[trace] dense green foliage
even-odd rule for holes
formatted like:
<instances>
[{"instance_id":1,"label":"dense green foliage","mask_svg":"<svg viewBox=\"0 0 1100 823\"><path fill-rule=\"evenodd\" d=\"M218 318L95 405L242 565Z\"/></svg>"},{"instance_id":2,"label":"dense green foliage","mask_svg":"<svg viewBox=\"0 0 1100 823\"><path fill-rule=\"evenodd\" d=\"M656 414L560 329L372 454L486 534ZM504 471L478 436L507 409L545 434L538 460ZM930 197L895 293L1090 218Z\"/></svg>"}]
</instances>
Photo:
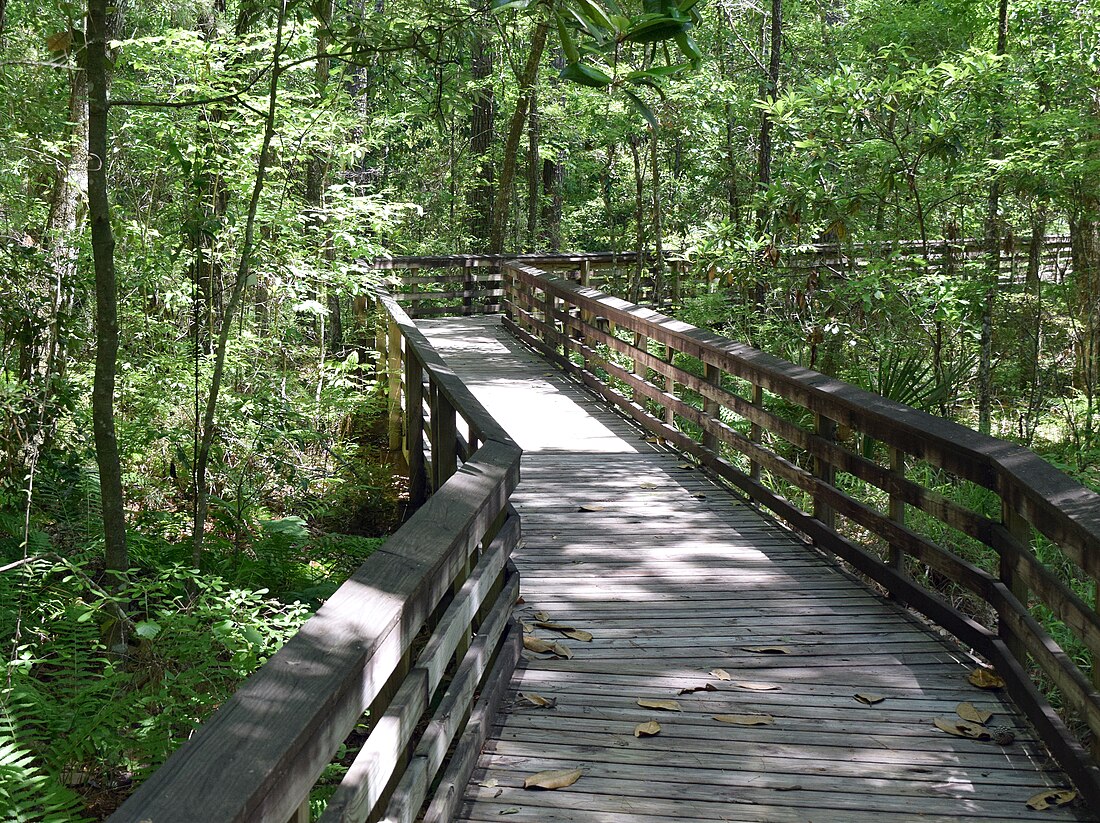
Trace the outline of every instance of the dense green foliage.
<instances>
[{"instance_id":1,"label":"dense green foliage","mask_svg":"<svg viewBox=\"0 0 1100 823\"><path fill-rule=\"evenodd\" d=\"M97 297L88 227L85 8L62 0L0 0L0 629L7 675L0 687L0 817L35 820L100 814L175 745L293 630L394 524L395 482L374 440L373 339L357 300L373 286L364 259L377 255L482 251L496 235L508 250L649 250L657 262L612 284L630 296L670 302L669 249L687 261L676 310L685 317L905 402L1022 440L1095 487L1100 480L1100 5L1072 0L1009 2L999 43L999 5L989 0L857 0L836 4L582 0L361 4L259 0L121 3L111 7L109 152L108 167L120 334L115 407L131 571L107 575L91 399ZM781 9L777 50L769 50L769 27Z\"/></svg>"}]
</instances>

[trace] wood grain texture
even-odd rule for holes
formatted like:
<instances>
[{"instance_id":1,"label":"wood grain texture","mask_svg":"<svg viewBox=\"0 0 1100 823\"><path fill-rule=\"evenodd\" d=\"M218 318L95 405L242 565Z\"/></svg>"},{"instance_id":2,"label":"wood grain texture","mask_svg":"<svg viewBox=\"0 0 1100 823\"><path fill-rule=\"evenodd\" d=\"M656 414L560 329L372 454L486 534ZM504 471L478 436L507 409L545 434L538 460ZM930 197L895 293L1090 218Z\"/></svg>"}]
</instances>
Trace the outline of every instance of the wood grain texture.
<instances>
[{"instance_id":1,"label":"wood grain texture","mask_svg":"<svg viewBox=\"0 0 1100 823\"><path fill-rule=\"evenodd\" d=\"M880 597L840 569L824 552L794 537L658 445L505 334L493 319L463 318L422 324L425 334L472 391L524 449L523 479L512 499L522 518L524 537L513 557L521 573L523 598L515 617L539 638L564 642L573 656L567 659L525 652L498 723L491 734L457 814L464 820L589 821L729 820L809 821L1044 820L1094 820L1081 806L1032 813L1023 802L1045 786L1065 785L1066 778L1049 759L1017 709L1000 693L978 691L965 681L975 659L893 601ZM947 736L931 724L966 699L987 707L1017 734L1009 747ZM522 778L539 770L578 768L585 773L573 786L549 792L524 791ZM768 725L745 727L716 722L714 714L755 714L771 715ZM539 616L592 633L590 643L536 625ZM683 711L659 712L637 706L638 698L678 700ZM634 738L633 726L655 718L663 727L656 737ZM532 692L556 701L555 709L536 708L518 695ZM855 700L855 693L876 693L886 699L872 707ZM678 692L710 683L716 691ZM717 668L729 673L728 682L710 673Z\"/></svg>"}]
</instances>

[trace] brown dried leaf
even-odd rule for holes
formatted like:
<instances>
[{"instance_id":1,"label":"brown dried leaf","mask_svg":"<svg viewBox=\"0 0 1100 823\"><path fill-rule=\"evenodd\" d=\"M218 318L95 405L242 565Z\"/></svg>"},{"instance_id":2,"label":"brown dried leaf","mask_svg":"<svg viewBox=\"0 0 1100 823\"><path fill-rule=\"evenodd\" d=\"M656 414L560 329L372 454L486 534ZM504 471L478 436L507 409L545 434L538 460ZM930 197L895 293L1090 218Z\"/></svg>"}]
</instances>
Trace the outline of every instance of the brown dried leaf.
<instances>
[{"instance_id":1,"label":"brown dried leaf","mask_svg":"<svg viewBox=\"0 0 1100 823\"><path fill-rule=\"evenodd\" d=\"M1004 681L991 669L981 667L973 670L968 677L968 681L973 685L979 688L989 690L1002 689L1005 685Z\"/></svg>"},{"instance_id":2,"label":"brown dried leaf","mask_svg":"<svg viewBox=\"0 0 1100 823\"><path fill-rule=\"evenodd\" d=\"M676 700L666 699L638 699L636 704L642 707L668 711L682 711L682 709Z\"/></svg>"},{"instance_id":3,"label":"brown dried leaf","mask_svg":"<svg viewBox=\"0 0 1100 823\"><path fill-rule=\"evenodd\" d=\"M969 702L963 702L958 705L956 711L959 717L963 719L974 723L981 724L987 723L994 713L990 711L978 708Z\"/></svg>"},{"instance_id":4,"label":"brown dried leaf","mask_svg":"<svg viewBox=\"0 0 1100 823\"><path fill-rule=\"evenodd\" d=\"M1044 810L1049 808L1063 806L1075 800L1077 796L1077 792L1066 789L1048 789L1034 795L1026 801L1026 805L1033 810Z\"/></svg>"},{"instance_id":5,"label":"brown dried leaf","mask_svg":"<svg viewBox=\"0 0 1100 823\"><path fill-rule=\"evenodd\" d=\"M792 650L790 647L777 645L764 645L762 646L750 646L740 647L746 651L761 654L791 654Z\"/></svg>"},{"instance_id":6,"label":"brown dried leaf","mask_svg":"<svg viewBox=\"0 0 1100 823\"><path fill-rule=\"evenodd\" d=\"M573 656L572 650L567 646L559 642L554 642L551 646L550 651L559 657L567 659L571 659Z\"/></svg>"},{"instance_id":7,"label":"brown dried leaf","mask_svg":"<svg viewBox=\"0 0 1100 823\"><path fill-rule=\"evenodd\" d=\"M518 698L538 708L554 708L556 705L556 698L546 698L536 693L519 693Z\"/></svg>"},{"instance_id":8,"label":"brown dried leaf","mask_svg":"<svg viewBox=\"0 0 1100 823\"><path fill-rule=\"evenodd\" d=\"M606 507L602 505L596 504L585 504L580 506L577 510L579 512L598 512L605 511Z\"/></svg>"},{"instance_id":9,"label":"brown dried leaf","mask_svg":"<svg viewBox=\"0 0 1100 823\"><path fill-rule=\"evenodd\" d=\"M634 737L653 736L661 732L661 725L655 720L651 720L646 722L637 724L634 730Z\"/></svg>"},{"instance_id":10,"label":"brown dried leaf","mask_svg":"<svg viewBox=\"0 0 1100 823\"><path fill-rule=\"evenodd\" d=\"M524 648L535 653L547 653L552 652L554 643L530 635L524 635L523 640Z\"/></svg>"},{"instance_id":11,"label":"brown dried leaf","mask_svg":"<svg viewBox=\"0 0 1100 823\"><path fill-rule=\"evenodd\" d=\"M774 717L766 714L729 714L727 715L713 715L713 718L719 722L745 726L768 725L774 723Z\"/></svg>"},{"instance_id":12,"label":"brown dried leaf","mask_svg":"<svg viewBox=\"0 0 1100 823\"><path fill-rule=\"evenodd\" d=\"M677 468L681 470L688 471L694 470L695 466L689 463L681 463L677 465Z\"/></svg>"},{"instance_id":13,"label":"brown dried leaf","mask_svg":"<svg viewBox=\"0 0 1100 823\"><path fill-rule=\"evenodd\" d=\"M970 739L985 741L992 740L992 733L983 726L963 719L936 717L933 724L941 730L954 736Z\"/></svg>"},{"instance_id":14,"label":"brown dried leaf","mask_svg":"<svg viewBox=\"0 0 1100 823\"><path fill-rule=\"evenodd\" d=\"M650 482L644 482L639 484L639 488L645 490L654 490L658 488L657 484Z\"/></svg>"},{"instance_id":15,"label":"brown dried leaf","mask_svg":"<svg viewBox=\"0 0 1100 823\"><path fill-rule=\"evenodd\" d=\"M702 493L696 493L692 495L692 496L697 499L701 500L706 499L706 494Z\"/></svg>"},{"instance_id":16,"label":"brown dried leaf","mask_svg":"<svg viewBox=\"0 0 1100 823\"><path fill-rule=\"evenodd\" d=\"M579 768L569 770L552 770L536 773L524 779L523 789L540 789L551 790L568 787L577 782L584 772Z\"/></svg>"},{"instance_id":17,"label":"brown dried leaf","mask_svg":"<svg viewBox=\"0 0 1100 823\"><path fill-rule=\"evenodd\" d=\"M541 611L536 611L533 615L536 621L541 621L545 622L550 620L550 615L545 611L539 610Z\"/></svg>"},{"instance_id":18,"label":"brown dried leaf","mask_svg":"<svg viewBox=\"0 0 1100 823\"><path fill-rule=\"evenodd\" d=\"M593 639L593 635L587 631L579 629L572 629L562 632L569 638L583 642L591 642Z\"/></svg>"},{"instance_id":19,"label":"brown dried leaf","mask_svg":"<svg viewBox=\"0 0 1100 823\"><path fill-rule=\"evenodd\" d=\"M781 690L780 686L776 684L761 682L741 681L734 684L740 688L752 691L764 691Z\"/></svg>"},{"instance_id":20,"label":"brown dried leaf","mask_svg":"<svg viewBox=\"0 0 1100 823\"><path fill-rule=\"evenodd\" d=\"M73 43L73 32L70 30L65 30L51 35L46 38L47 47L50 52L59 53L68 52Z\"/></svg>"},{"instance_id":21,"label":"brown dried leaf","mask_svg":"<svg viewBox=\"0 0 1100 823\"><path fill-rule=\"evenodd\" d=\"M731 681L732 679L731 675L726 670L719 668L710 671L709 674L721 681Z\"/></svg>"},{"instance_id":22,"label":"brown dried leaf","mask_svg":"<svg viewBox=\"0 0 1100 823\"><path fill-rule=\"evenodd\" d=\"M683 688L677 693L681 695L703 691L712 692L719 690L712 683L707 683L701 686L687 687Z\"/></svg>"},{"instance_id":23,"label":"brown dried leaf","mask_svg":"<svg viewBox=\"0 0 1100 823\"><path fill-rule=\"evenodd\" d=\"M885 697L881 695L870 693L856 693L854 697L857 701L869 706L875 705L884 701Z\"/></svg>"},{"instance_id":24,"label":"brown dried leaf","mask_svg":"<svg viewBox=\"0 0 1100 823\"><path fill-rule=\"evenodd\" d=\"M525 634L531 634L534 630L534 626L531 624L523 621L522 620L520 624L522 629Z\"/></svg>"}]
</instances>

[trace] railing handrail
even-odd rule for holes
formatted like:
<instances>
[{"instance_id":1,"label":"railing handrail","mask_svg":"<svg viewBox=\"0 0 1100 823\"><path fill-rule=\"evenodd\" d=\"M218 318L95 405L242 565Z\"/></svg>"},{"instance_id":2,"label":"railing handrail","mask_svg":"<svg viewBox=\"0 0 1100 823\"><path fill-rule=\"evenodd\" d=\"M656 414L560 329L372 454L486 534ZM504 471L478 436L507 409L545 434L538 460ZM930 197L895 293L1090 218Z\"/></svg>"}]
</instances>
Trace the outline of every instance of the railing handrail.
<instances>
[{"instance_id":1,"label":"railing handrail","mask_svg":"<svg viewBox=\"0 0 1100 823\"><path fill-rule=\"evenodd\" d=\"M784 396L815 412L827 413L833 419L1000 494L1017 503L1017 513L1027 518L1047 537L1072 549L1071 559L1096 578L1100 578L1100 497L1025 447L981 433L950 420L905 405L714 333L591 288L540 272L522 263L509 261L507 268L539 279L557 297L573 299L577 305L639 333L658 329L679 342L678 350L702 360L716 359L729 373ZM1039 518L1028 515L1038 512L1053 520L1053 524Z\"/></svg>"},{"instance_id":2,"label":"railing handrail","mask_svg":"<svg viewBox=\"0 0 1100 823\"><path fill-rule=\"evenodd\" d=\"M509 514L508 498L518 483L521 450L447 366L401 308L386 294L378 298L400 332L407 358L414 358L446 405L469 422L481 443L471 446L465 462L443 473L433 495L367 560L273 657L252 675L163 766L153 773L112 817L111 821L286 821L299 810L322 771L363 714L406 663L413 638L447 595L460 585L478 547L487 545ZM518 585L513 571L511 587L497 588L496 629L498 638L512 604L504 600ZM440 672L430 677L414 672L410 693L428 690L418 703L426 707ZM444 643L461 644L462 623L453 624ZM510 544L497 549L496 566L504 565ZM418 405L410 413L419 432L423 410ZM488 584L479 581L478 596L487 598ZM468 684L465 699L472 699L476 677ZM518 540L518 526L508 529L509 541ZM492 650L480 651L482 668ZM478 601L464 608L476 614Z\"/></svg>"},{"instance_id":3,"label":"railing handrail","mask_svg":"<svg viewBox=\"0 0 1100 823\"><path fill-rule=\"evenodd\" d=\"M508 328L670 444L689 453L803 533L948 630L994 663L1015 698L1090 803L1100 804L1100 769L1043 697L1026 670L1028 654L1062 691L1065 701L1097 735L1100 731L1100 692L1031 615L1027 605L1030 595L1042 601L1097 655L1100 651L1100 615L1036 559L1030 548L1032 526L1047 536L1095 582L1100 580L1100 497L1023 447L1001 441L772 356L732 340L518 262L505 263ZM905 476L905 454L994 491L1001 499L1001 519L988 518L919 485ZM999 573L991 574L905 527L906 503L992 548L1000 557ZM905 555L934 569L993 605L998 617L995 631L977 623L905 574ZM838 444L834 434L838 422L890 447L891 465L887 468ZM891 548L890 563L835 530L837 512L876 535ZM890 513L879 512L836 484L837 470L889 495ZM813 432L764 408L765 389L815 414ZM814 510L810 515L762 482L760 467L811 497ZM766 429L814 461L812 472L768 448L759 435ZM723 372L753 385L751 401L722 387ZM672 362L672 350L703 361L705 376L685 371ZM751 436L742 435L721 420L721 406L751 424ZM751 472L742 472L723 457L722 444L748 458ZM675 395L676 384L702 397L702 410ZM633 363L628 369L596 350L597 342ZM700 442L674 425L676 417L699 429ZM647 350L647 339L665 346L665 360ZM633 333L633 343L614 335L611 326ZM663 420L645 406L645 400L662 408ZM601 379L590 359L609 376ZM626 388L614 390L610 377Z\"/></svg>"}]
</instances>

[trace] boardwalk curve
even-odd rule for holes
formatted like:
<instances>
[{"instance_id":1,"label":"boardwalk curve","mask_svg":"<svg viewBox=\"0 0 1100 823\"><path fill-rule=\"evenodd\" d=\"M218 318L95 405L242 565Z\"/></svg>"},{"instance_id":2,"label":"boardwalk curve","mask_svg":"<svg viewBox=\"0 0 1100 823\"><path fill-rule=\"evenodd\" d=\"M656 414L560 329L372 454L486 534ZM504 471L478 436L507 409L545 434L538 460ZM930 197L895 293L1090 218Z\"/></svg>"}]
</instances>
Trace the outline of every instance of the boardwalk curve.
<instances>
[{"instance_id":1,"label":"boardwalk curve","mask_svg":"<svg viewBox=\"0 0 1100 823\"><path fill-rule=\"evenodd\" d=\"M524 539L514 553L523 599L515 614L541 638L564 641L573 658L523 659L459 812L461 819L482 821L633 820L830 821L899 820L1091 820L1082 809L1029 810L1024 802L1038 791L1066 783L1014 709L996 693L976 690L965 679L975 660L904 610L868 589L810 547L730 495L675 454L663 450L508 335L496 317L423 321L423 332L475 395L524 450L521 483L512 500L522 518ZM995 712L995 722L1011 728L1016 740L1010 746L953 738L933 727L935 717L951 717L964 700ZM523 778L541 770L582 768L582 779L558 791L524 791ZM570 640L534 624L541 617L592 633L592 642ZM662 711L637 705L639 700L677 700L681 711ZM655 737L634 737L635 725L653 719L663 727ZM537 708L519 697L522 692L557 701L553 709ZM761 725L720 722L714 716L745 715ZM709 683L717 690L679 693ZM883 700L866 706L856 694Z\"/></svg>"}]
</instances>

